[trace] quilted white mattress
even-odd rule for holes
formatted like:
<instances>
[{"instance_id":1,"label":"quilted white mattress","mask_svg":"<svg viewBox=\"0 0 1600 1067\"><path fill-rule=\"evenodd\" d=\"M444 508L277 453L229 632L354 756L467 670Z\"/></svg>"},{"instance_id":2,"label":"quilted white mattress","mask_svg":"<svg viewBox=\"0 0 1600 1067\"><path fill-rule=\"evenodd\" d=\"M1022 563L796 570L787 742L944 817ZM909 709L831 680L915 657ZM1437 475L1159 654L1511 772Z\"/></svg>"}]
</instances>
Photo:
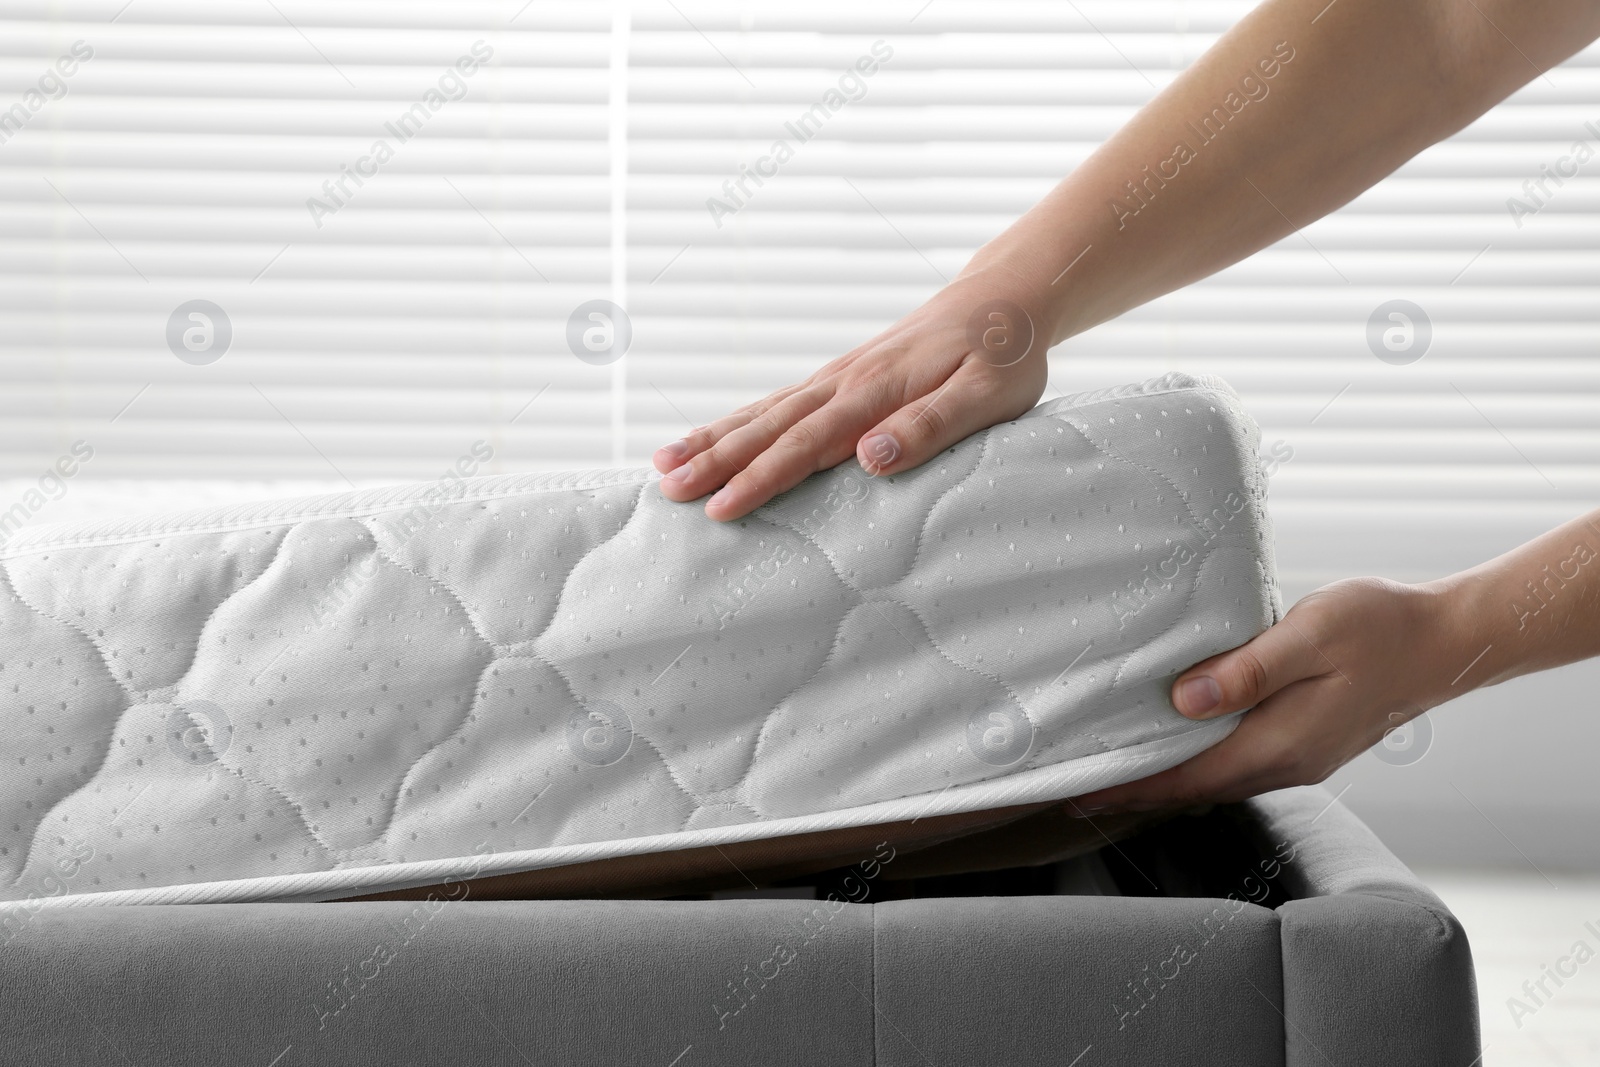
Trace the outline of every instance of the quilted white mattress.
<instances>
[{"instance_id":1,"label":"quilted white mattress","mask_svg":"<svg viewBox=\"0 0 1600 1067\"><path fill-rule=\"evenodd\" d=\"M0 900L69 904L323 899L591 860L1063 798L1163 770L1223 738L1236 720L1190 723L1171 709L1165 692L1177 671L1259 633L1279 612L1255 427L1222 381L1172 375L1152 382L1054 401L971 438L908 474L870 479L851 463L817 475L741 522L724 525L662 497L643 469L490 477L157 516L23 529L0 556Z\"/></svg>"}]
</instances>

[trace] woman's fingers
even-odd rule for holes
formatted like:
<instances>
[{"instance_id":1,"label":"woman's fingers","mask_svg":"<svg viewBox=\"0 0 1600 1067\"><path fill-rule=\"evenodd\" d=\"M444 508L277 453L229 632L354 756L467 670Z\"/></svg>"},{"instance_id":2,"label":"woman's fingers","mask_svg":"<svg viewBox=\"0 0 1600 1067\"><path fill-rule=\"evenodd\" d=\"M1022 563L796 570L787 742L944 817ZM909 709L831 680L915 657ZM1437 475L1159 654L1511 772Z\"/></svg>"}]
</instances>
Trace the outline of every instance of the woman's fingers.
<instances>
[{"instance_id":1,"label":"woman's fingers","mask_svg":"<svg viewBox=\"0 0 1600 1067\"><path fill-rule=\"evenodd\" d=\"M1383 738L1385 733L1448 698L1459 655L1444 626L1451 604L1436 586L1409 586L1376 577L1343 580L1308 594L1280 622L1241 647L1208 659L1181 674L1171 690L1174 706L1191 718L1206 719L1244 711L1231 735L1181 765L1143 779L1075 798L1084 815L1099 811L1187 806L1204 802L1233 802L1273 789L1319 782Z\"/></svg>"},{"instance_id":2,"label":"woman's fingers","mask_svg":"<svg viewBox=\"0 0 1600 1067\"><path fill-rule=\"evenodd\" d=\"M1039 392L1014 389L994 368L975 360L962 364L937 389L893 412L861 436L854 449L858 460L868 473L876 475L894 474L917 466L970 435L1027 411Z\"/></svg>"},{"instance_id":3,"label":"woman's fingers","mask_svg":"<svg viewBox=\"0 0 1600 1067\"><path fill-rule=\"evenodd\" d=\"M871 425L886 402L881 389L858 386L825 402L822 389L799 393L729 433L679 469L663 477L661 490L672 499L689 500L713 493L705 508L709 517L726 522L750 512L818 470L824 470L848 459L863 428Z\"/></svg>"},{"instance_id":4,"label":"woman's fingers","mask_svg":"<svg viewBox=\"0 0 1600 1067\"><path fill-rule=\"evenodd\" d=\"M747 514L779 494L797 485L812 473L833 467L851 457L859 427L871 415L850 409L860 406L837 400L790 427L742 469L735 472L706 504L706 514L717 521L729 521Z\"/></svg>"},{"instance_id":5,"label":"woman's fingers","mask_svg":"<svg viewBox=\"0 0 1600 1067\"><path fill-rule=\"evenodd\" d=\"M1159 807L1240 800L1267 790L1297 783L1310 730L1320 722L1311 708L1319 701L1337 702L1347 684L1314 646L1306 611L1297 605L1284 619L1245 644L1201 662L1178 677L1170 691L1174 707L1189 718L1210 719L1253 708L1227 738L1184 763L1144 779L1083 796L1076 801L1086 815L1103 810L1147 810Z\"/></svg>"},{"instance_id":6,"label":"woman's fingers","mask_svg":"<svg viewBox=\"0 0 1600 1067\"><path fill-rule=\"evenodd\" d=\"M657 449L652 458L653 465L665 476L715 444L732 431L748 424L756 418L774 408L805 388L805 385L792 385L777 391L759 401L737 410L707 425L696 428L679 440Z\"/></svg>"},{"instance_id":7,"label":"woman's fingers","mask_svg":"<svg viewBox=\"0 0 1600 1067\"><path fill-rule=\"evenodd\" d=\"M1333 672L1332 666L1320 654L1305 631L1300 613L1292 610L1288 616L1247 643L1197 664L1177 677L1170 692L1174 708L1189 718L1209 719L1251 708L1297 680Z\"/></svg>"},{"instance_id":8,"label":"woman's fingers","mask_svg":"<svg viewBox=\"0 0 1600 1067\"><path fill-rule=\"evenodd\" d=\"M888 474L910 469L971 434L1024 412L1036 395L1021 396L984 363L964 363L926 395L906 405L889 377L863 380L814 408L819 392L797 393L768 411L722 433L720 439L663 479L663 491L672 499L687 500L714 491L705 509L710 518L725 521L743 516L817 471L825 470L855 455L869 474Z\"/></svg>"},{"instance_id":9,"label":"woman's fingers","mask_svg":"<svg viewBox=\"0 0 1600 1067\"><path fill-rule=\"evenodd\" d=\"M1298 773L1302 746L1294 729L1295 708L1290 704L1313 697L1312 688L1325 682L1311 680L1289 686L1240 719L1238 727L1227 738L1180 765L1149 777L1077 797L1074 802L1085 816L1104 811L1146 810L1238 801L1277 788L1300 783Z\"/></svg>"},{"instance_id":10,"label":"woman's fingers","mask_svg":"<svg viewBox=\"0 0 1600 1067\"><path fill-rule=\"evenodd\" d=\"M663 474L660 489L668 498L679 501L695 500L724 486L733 475L745 468L782 436L827 404L830 393L822 388L794 391L764 410L744 409L700 429L684 440L689 446L689 458Z\"/></svg>"},{"instance_id":11,"label":"woman's fingers","mask_svg":"<svg viewBox=\"0 0 1600 1067\"><path fill-rule=\"evenodd\" d=\"M957 280L898 323L817 371L803 384L785 389L656 451L653 462L662 473L661 491L672 500L687 501L715 492L706 514L723 521L740 517L812 473L835 465L855 454L869 473L892 474L911 468L974 432L1020 415L1037 402L1046 378L1045 347L1028 314L1014 302L1017 278L978 271Z\"/></svg>"}]
</instances>

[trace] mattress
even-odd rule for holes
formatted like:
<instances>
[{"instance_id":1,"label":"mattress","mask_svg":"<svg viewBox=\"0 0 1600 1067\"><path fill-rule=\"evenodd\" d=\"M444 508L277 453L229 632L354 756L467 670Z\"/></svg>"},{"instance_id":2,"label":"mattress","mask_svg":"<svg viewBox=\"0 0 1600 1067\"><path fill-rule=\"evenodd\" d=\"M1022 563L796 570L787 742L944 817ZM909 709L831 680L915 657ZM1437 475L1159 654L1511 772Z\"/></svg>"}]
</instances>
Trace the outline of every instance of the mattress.
<instances>
[{"instance_id":1,"label":"mattress","mask_svg":"<svg viewBox=\"0 0 1600 1067\"><path fill-rule=\"evenodd\" d=\"M818 474L741 520L723 525L661 495L646 469L478 477L177 513L23 528L0 551L0 824L0 900L41 906L325 899L595 861L1058 800L1160 771L1223 739L1237 717L1192 723L1171 709L1166 690L1179 670L1256 635L1280 615L1256 426L1220 379L1178 375L1059 399L973 436L908 473L873 479L852 462Z\"/></svg>"}]
</instances>

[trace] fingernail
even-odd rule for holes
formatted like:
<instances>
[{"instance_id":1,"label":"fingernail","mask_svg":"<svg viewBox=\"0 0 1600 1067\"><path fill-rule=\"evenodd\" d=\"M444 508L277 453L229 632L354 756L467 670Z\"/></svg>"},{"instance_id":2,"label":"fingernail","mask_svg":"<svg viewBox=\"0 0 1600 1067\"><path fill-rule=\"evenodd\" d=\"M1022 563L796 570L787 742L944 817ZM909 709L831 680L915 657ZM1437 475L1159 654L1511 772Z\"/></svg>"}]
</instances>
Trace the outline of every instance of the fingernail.
<instances>
[{"instance_id":1,"label":"fingernail","mask_svg":"<svg viewBox=\"0 0 1600 1067\"><path fill-rule=\"evenodd\" d=\"M895 437L887 433L879 433L867 438L861 443L859 451L863 466L870 471L881 470L891 465L901 457L901 448Z\"/></svg>"},{"instance_id":2,"label":"fingernail","mask_svg":"<svg viewBox=\"0 0 1600 1067\"><path fill-rule=\"evenodd\" d=\"M658 449L658 453L663 453L675 459L681 459L687 454L689 447L687 440L679 440Z\"/></svg>"},{"instance_id":3,"label":"fingernail","mask_svg":"<svg viewBox=\"0 0 1600 1067\"><path fill-rule=\"evenodd\" d=\"M1193 717L1200 716L1212 711L1220 705L1222 697L1220 686L1215 679L1209 676L1199 676L1188 680L1180 684L1177 689L1175 702L1180 713Z\"/></svg>"},{"instance_id":4,"label":"fingernail","mask_svg":"<svg viewBox=\"0 0 1600 1067\"><path fill-rule=\"evenodd\" d=\"M692 464L683 464L663 476L662 483L680 483L686 480L692 472Z\"/></svg>"},{"instance_id":5,"label":"fingernail","mask_svg":"<svg viewBox=\"0 0 1600 1067\"><path fill-rule=\"evenodd\" d=\"M707 507L716 506L722 506L730 504L733 499L733 493L727 488L723 488L713 495L707 503Z\"/></svg>"}]
</instances>

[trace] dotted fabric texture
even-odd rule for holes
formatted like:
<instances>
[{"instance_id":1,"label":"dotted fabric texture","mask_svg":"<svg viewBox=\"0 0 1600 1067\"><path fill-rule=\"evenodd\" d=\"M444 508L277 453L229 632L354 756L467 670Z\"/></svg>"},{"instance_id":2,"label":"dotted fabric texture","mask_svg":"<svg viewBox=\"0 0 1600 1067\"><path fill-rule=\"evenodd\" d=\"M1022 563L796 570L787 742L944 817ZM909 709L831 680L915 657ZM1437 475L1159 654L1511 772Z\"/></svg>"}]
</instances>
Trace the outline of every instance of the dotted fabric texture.
<instances>
[{"instance_id":1,"label":"dotted fabric texture","mask_svg":"<svg viewBox=\"0 0 1600 1067\"><path fill-rule=\"evenodd\" d=\"M817 475L742 521L724 525L660 496L654 473L638 470L485 477L125 521L25 529L0 552L0 899L72 904L325 898L600 858L1066 797L1157 772L1222 739L1237 720L1193 724L1172 711L1165 692L1179 670L1262 631L1279 613L1255 426L1220 380L1175 376L1055 401L970 438L906 475L871 479L852 462Z\"/></svg>"}]
</instances>

